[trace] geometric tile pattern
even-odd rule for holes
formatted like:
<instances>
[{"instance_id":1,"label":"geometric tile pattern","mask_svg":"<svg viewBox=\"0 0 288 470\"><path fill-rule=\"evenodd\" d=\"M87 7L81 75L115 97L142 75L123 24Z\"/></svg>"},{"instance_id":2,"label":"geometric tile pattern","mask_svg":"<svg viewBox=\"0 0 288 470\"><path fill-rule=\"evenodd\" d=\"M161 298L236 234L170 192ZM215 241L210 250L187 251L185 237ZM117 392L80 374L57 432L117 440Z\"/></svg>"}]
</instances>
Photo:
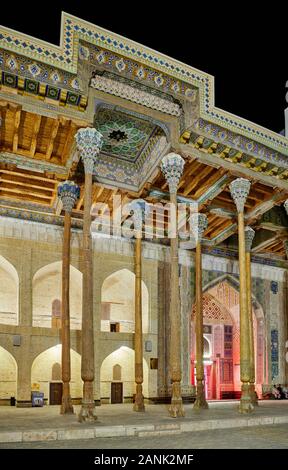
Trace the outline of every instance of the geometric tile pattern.
<instances>
[{"instance_id":1,"label":"geometric tile pattern","mask_svg":"<svg viewBox=\"0 0 288 470\"><path fill-rule=\"evenodd\" d=\"M217 301L209 294L207 293L203 295L203 316L206 322L210 320L219 322L223 322L231 324L232 320L229 311L224 307L219 305ZM192 314L192 319L195 319L196 311L196 307L194 303Z\"/></svg>"},{"instance_id":2,"label":"geometric tile pattern","mask_svg":"<svg viewBox=\"0 0 288 470\"><path fill-rule=\"evenodd\" d=\"M103 136L103 145L101 151L101 153L135 163L155 130L155 125L148 121L143 120L116 110L104 108L101 107L95 116L95 127Z\"/></svg>"}]
</instances>

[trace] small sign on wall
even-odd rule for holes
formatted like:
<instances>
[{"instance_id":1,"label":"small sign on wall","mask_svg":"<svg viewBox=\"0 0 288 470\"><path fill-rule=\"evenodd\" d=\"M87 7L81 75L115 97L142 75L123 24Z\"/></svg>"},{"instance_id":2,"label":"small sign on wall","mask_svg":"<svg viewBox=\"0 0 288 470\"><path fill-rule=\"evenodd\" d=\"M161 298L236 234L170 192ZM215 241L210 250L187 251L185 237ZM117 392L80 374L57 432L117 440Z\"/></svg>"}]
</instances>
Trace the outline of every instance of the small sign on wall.
<instances>
[{"instance_id":1,"label":"small sign on wall","mask_svg":"<svg viewBox=\"0 0 288 470\"><path fill-rule=\"evenodd\" d=\"M145 342L145 352L152 352L152 341L148 340L146 341Z\"/></svg>"},{"instance_id":2,"label":"small sign on wall","mask_svg":"<svg viewBox=\"0 0 288 470\"><path fill-rule=\"evenodd\" d=\"M14 335L13 338L13 346L20 346L21 344L21 336L19 335Z\"/></svg>"}]
</instances>

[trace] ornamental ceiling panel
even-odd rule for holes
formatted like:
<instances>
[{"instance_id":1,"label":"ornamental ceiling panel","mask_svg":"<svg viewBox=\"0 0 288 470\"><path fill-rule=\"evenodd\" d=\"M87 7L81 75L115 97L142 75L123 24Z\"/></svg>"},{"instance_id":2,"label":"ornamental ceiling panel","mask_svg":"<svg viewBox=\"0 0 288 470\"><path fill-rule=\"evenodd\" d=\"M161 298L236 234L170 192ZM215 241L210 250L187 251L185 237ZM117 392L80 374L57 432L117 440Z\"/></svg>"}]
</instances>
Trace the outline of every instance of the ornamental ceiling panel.
<instances>
[{"instance_id":1,"label":"ornamental ceiling panel","mask_svg":"<svg viewBox=\"0 0 288 470\"><path fill-rule=\"evenodd\" d=\"M123 112L111 109L104 108L100 108L95 116L95 127L103 136L103 144L101 153L135 163L155 131L156 130L156 126L150 122L127 114Z\"/></svg>"}]
</instances>

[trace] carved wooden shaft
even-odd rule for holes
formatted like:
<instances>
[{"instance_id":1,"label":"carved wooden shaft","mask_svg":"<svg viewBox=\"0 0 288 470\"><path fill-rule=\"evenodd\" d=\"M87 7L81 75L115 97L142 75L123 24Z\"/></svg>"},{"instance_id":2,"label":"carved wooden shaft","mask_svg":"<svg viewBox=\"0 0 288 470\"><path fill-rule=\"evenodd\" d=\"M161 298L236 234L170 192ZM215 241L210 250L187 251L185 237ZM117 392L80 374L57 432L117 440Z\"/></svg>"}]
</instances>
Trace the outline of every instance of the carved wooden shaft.
<instances>
[{"instance_id":1,"label":"carved wooden shaft","mask_svg":"<svg viewBox=\"0 0 288 470\"><path fill-rule=\"evenodd\" d=\"M240 374L242 385L242 391L239 411L242 413L250 412L253 408L250 395L250 376L251 372L250 351L249 327L248 304L246 263L245 242L244 219L244 211L238 211L238 231L239 263L240 285Z\"/></svg>"},{"instance_id":2,"label":"carved wooden shaft","mask_svg":"<svg viewBox=\"0 0 288 470\"><path fill-rule=\"evenodd\" d=\"M171 238L170 242L171 264L171 278L170 287L171 291L170 296L170 308L169 312L170 322L170 370L172 386L172 393L171 404L169 410L170 415L174 417L180 416L184 416L184 412L182 403L181 388L181 327L180 310L179 287L179 271L178 264L179 266L178 253L178 235L177 228L176 226L175 237ZM171 203L177 209L177 197L176 192L170 192L170 199Z\"/></svg>"},{"instance_id":3,"label":"carved wooden shaft","mask_svg":"<svg viewBox=\"0 0 288 470\"><path fill-rule=\"evenodd\" d=\"M90 228L91 228L91 215L92 193L92 174L85 171L84 211L83 220L83 303L82 326L82 349L81 376L84 383L83 390L83 394L82 407L79 418L96 418L95 413L95 404L93 394L94 368L94 349L93 316L93 284L92 261L92 248Z\"/></svg>"},{"instance_id":4,"label":"carved wooden shaft","mask_svg":"<svg viewBox=\"0 0 288 470\"><path fill-rule=\"evenodd\" d=\"M250 358L250 390L252 403L257 405L258 403L257 395L255 391L255 363L254 340L253 320L252 303L252 299L251 295L252 291L251 284L251 253L246 251L246 268L247 290L247 305L249 324L249 336Z\"/></svg>"},{"instance_id":5,"label":"carved wooden shaft","mask_svg":"<svg viewBox=\"0 0 288 470\"><path fill-rule=\"evenodd\" d=\"M135 402L133 407L134 411L145 411L143 392L142 388L143 380L143 347L142 324L142 289L141 282L142 284L141 263L141 253L142 247L141 232L137 237L135 241L135 311L135 333L134 337L135 345L135 373L136 391Z\"/></svg>"},{"instance_id":6,"label":"carved wooden shaft","mask_svg":"<svg viewBox=\"0 0 288 470\"><path fill-rule=\"evenodd\" d=\"M71 214L65 210L64 225L63 254L62 265L62 311L61 328L62 350L62 375L63 387L62 402L60 412L63 414L74 413L71 400L70 391L71 370L70 349L70 312L69 305L70 301L69 296L70 272L70 246L71 224Z\"/></svg>"},{"instance_id":7,"label":"carved wooden shaft","mask_svg":"<svg viewBox=\"0 0 288 470\"><path fill-rule=\"evenodd\" d=\"M196 369L197 391L197 395L195 403L193 408L207 408L208 406L205 398L204 379L204 368L203 359L204 349L203 326L203 310L202 287L202 263L201 242L199 238L196 245L196 256L195 263L196 277L196 316L195 320L196 332Z\"/></svg>"}]
</instances>

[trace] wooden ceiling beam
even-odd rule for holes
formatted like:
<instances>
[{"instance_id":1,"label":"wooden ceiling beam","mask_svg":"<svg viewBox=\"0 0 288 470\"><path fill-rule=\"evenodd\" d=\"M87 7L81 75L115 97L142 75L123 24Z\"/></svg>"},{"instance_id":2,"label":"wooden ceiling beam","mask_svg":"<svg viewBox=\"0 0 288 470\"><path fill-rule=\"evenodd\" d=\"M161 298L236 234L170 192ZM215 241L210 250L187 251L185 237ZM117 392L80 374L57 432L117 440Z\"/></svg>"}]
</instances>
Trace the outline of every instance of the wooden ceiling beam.
<instances>
[{"instance_id":1,"label":"wooden ceiling beam","mask_svg":"<svg viewBox=\"0 0 288 470\"><path fill-rule=\"evenodd\" d=\"M206 166L208 167L204 167L204 168L197 176L193 176L191 180L188 182L188 186L184 188L184 190L182 194L185 196L191 195L191 193L195 187L197 187L201 180L206 177L210 173L215 171L216 170L212 167Z\"/></svg>"},{"instance_id":2,"label":"wooden ceiling beam","mask_svg":"<svg viewBox=\"0 0 288 470\"><path fill-rule=\"evenodd\" d=\"M230 219L230 221L226 220L225 222L222 222L221 226L219 226L215 228L214 229L210 236L211 239L215 237L219 234L225 230L229 227L233 225L233 224Z\"/></svg>"},{"instance_id":3,"label":"wooden ceiling beam","mask_svg":"<svg viewBox=\"0 0 288 470\"><path fill-rule=\"evenodd\" d=\"M0 194L3 190L3 192L14 193L15 195L15 193L21 196L31 196L35 197L39 199L45 199L50 201L51 200L51 196L44 195L27 190L23 188L19 194L19 189L16 189L4 187L0 186Z\"/></svg>"},{"instance_id":4,"label":"wooden ceiling beam","mask_svg":"<svg viewBox=\"0 0 288 470\"><path fill-rule=\"evenodd\" d=\"M21 186L36 189L38 189L42 191L46 191L54 193L56 193L56 189L43 186L39 186L34 184L32 184L29 182L22 182L15 180L10 180L6 178L1 178L0 176L0 183L4 183L9 184Z\"/></svg>"},{"instance_id":5,"label":"wooden ceiling beam","mask_svg":"<svg viewBox=\"0 0 288 470\"><path fill-rule=\"evenodd\" d=\"M52 127L50 139L49 138L49 143L47 147L46 154L45 156L46 160L50 160L52 155L54 144L58 131L60 123L60 119L57 119L56 121L55 119Z\"/></svg>"},{"instance_id":6,"label":"wooden ceiling beam","mask_svg":"<svg viewBox=\"0 0 288 470\"><path fill-rule=\"evenodd\" d=\"M73 122L71 121L70 123L69 130L67 134L63 150L61 156L62 165L63 163L64 165L69 156L69 151L71 148L73 144L73 140L71 143L71 141L75 134L77 129L77 125Z\"/></svg>"},{"instance_id":7,"label":"wooden ceiling beam","mask_svg":"<svg viewBox=\"0 0 288 470\"><path fill-rule=\"evenodd\" d=\"M16 171L7 170L2 168L0 168L0 175L1 173L14 176L19 176L24 178L28 178L34 180L43 181L48 182L55 185L59 182L52 179L40 176L22 172Z\"/></svg>"},{"instance_id":8,"label":"wooden ceiling beam","mask_svg":"<svg viewBox=\"0 0 288 470\"><path fill-rule=\"evenodd\" d=\"M222 178L228 172L223 169L219 169L221 170L216 170L214 174L210 175L210 176L204 184L202 184L200 188L196 190L196 192L194 194L194 198L198 199L201 196L207 191ZM227 182L228 185L230 180L228 181Z\"/></svg>"},{"instance_id":9,"label":"wooden ceiling beam","mask_svg":"<svg viewBox=\"0 0 288 470\"><path fill-rule=\"evenodd\" d=\"M37 139L39 132L41 124L41 120L42 116L40 115L35 115L34 122L33 130L32 134L30 150L30 156L33 158L35 154L37 145Z\"/></svg>"},{"instance_id":10,"label":"wooden ceiling beam","mask_svg":"<svg viewBox=\"0 0 288 470\"><path fill-rule=\"evenodd\" d=\"M18 148L19 134L19 129L21 118L21 107L20 109L16 109L14 119L14 127L12 141L12 151L15 153L17 153Z\"/></svg>"}]
</instances>

